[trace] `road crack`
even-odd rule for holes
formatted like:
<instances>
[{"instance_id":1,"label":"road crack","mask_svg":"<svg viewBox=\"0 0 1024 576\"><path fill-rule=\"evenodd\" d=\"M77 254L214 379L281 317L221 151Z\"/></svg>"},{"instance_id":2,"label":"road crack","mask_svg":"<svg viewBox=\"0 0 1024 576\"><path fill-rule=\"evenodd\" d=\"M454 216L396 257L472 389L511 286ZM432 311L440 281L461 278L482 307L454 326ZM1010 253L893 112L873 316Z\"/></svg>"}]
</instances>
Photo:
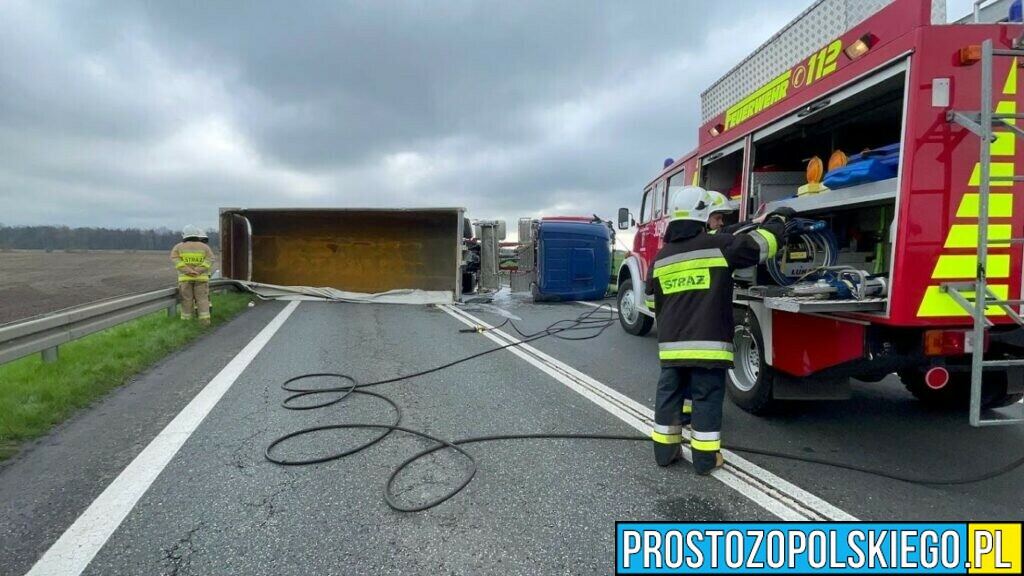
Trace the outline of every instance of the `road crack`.
<instances>
[{"instance_id":1,"label":"road crack","mask_svg":"<svg viewBox=\"0 0 1024 576\"><path fill-rule=\"evenodd\" d=\"M186 535L178 540L172 547L162 549L164 554L163 561L164 571L161 573L165 576L176 576L188 574L190 571L192 556L197 550L193 542L195 535L204 527L204 523L201 522L188 531Z\"/></svg>"},{"instance_id":2,"label":"road crack","mask_svg":"<svg viewBox=\"0 0 1024 576\"><path fill-rule=\"evenodd\" d=\"M248 508L254 509L257 513L262 515L262 519L254 525L257 528L263 528L271 522L279 511L277 500L280 496L292 490L300 479L289 475L289 479L284 482L278 483L271 492L263 496L257 501L243 501L242 504Z\"/></svg>"}]
</instances>

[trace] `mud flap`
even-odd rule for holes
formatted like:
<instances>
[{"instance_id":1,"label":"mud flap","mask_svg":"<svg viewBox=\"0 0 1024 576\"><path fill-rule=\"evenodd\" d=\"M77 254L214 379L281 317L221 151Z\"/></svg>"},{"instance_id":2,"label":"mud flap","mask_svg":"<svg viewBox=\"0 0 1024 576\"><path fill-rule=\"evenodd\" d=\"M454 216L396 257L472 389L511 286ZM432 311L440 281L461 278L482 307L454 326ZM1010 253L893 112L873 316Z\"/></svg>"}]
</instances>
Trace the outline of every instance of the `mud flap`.
<instances>
[{"instance_id":1,"label":"mud flap","mask_svg":"<svg viewBox=\"0 0 1024 576\"><path fill-rule=\"evenodd\" d=\"M850 377L825 377L819 376L797 377L776 371L773 389L773 398L781 400L845 400L851 397Z\"/></svg>"}]
</instances>

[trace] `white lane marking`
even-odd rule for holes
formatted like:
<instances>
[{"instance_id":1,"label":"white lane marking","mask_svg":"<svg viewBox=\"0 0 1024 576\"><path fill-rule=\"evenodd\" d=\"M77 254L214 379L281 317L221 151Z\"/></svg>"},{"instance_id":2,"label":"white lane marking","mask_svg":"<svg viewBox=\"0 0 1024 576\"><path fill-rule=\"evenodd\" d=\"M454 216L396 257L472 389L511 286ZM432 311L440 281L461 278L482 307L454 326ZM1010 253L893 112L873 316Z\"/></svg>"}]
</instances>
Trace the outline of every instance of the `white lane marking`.
<instances>
[{"instance_id":1,"label":"white lane marking","mask_svg":"<svg viewBox=\"0 0 1024 576\"><path fill-rule=\"evenodd\" d=\"M572 301L575 303L584 305L596 308L600 308L605 307L610 308L614 312L618 313L618 309L614 306L607 302L601 303L597 303L586 301Z\"/></svg>"},{"instance_id":2,"label":"white lane marking","mask_svg":"<svg viewBox=\"0 0 1024 576\"><path fill-rule=\"evenodd\" d=\"M796 486L732 452L722 451L727 458L727 467L713 473L714 477L733 488L774 514L785 520L825 519L855 521L855 517L803 489ZM527 344L521 344L508 350L527 361L645 434L649 435L653 421L653 410L612 389L600 382ZM442 306L445 311L467 325L490 327L486 322L454 307ZM490 339L501 344L518 343L517 339L499 330L493 329L482 333Z\"/></svg>"},{"instance_id":3,"label":"white lane marking","mask_svg":"<svg viewBox=\"0 0 1024 576\"><path fill-rule=\"evenodd\" d=\"M93 502L32 567L26 576L39 576L48 575L73 576L81 574L113 533L181 447L227 391L299 305L299 301L292 301L238 353L151 442Z\"/></svg>"}]
</instances>

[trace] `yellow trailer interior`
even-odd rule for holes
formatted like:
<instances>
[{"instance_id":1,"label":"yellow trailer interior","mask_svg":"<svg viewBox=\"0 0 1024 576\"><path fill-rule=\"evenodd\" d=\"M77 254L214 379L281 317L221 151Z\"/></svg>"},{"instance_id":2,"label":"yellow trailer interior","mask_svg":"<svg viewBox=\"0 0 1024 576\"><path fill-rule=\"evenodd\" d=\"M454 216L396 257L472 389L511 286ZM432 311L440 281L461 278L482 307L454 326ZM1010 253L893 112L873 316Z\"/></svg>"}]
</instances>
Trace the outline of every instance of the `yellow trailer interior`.
<instances>
[{"instance_id":1,"label":"yellow trailer interior","mask_svg":"<svg viewBox=\"0 0 1024 576\"><path fill-rule=\"evenodd\" d=\"M276 285L326 287L355 292L376 293L396 289L448 290L457 298L460 294L463 208L411 209L253 209L226 208L221 210L221 246L224 275L229 278Z\"/></svg>"}]
</instances>

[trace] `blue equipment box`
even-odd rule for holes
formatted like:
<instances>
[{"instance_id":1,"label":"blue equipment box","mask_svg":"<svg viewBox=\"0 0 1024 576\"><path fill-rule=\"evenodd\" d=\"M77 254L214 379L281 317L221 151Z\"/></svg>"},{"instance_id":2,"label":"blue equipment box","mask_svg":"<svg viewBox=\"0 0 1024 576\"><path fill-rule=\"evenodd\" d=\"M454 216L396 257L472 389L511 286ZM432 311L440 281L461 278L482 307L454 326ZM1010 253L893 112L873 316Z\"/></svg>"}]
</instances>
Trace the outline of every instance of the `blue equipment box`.
<instances>
[{"instance_id":1,"label":"blue equipment box","mask_svg":"<svg viewBox=\"0 0 1024 576\"><path fill-rule=\"evenodd\" d=\"M829 171L825 176L823 184L830 189L834 190L897 177L900 152L900 145L899 143L878 148L864 153L850 156L846 166Z\"/></svg>"}]
</instances>

